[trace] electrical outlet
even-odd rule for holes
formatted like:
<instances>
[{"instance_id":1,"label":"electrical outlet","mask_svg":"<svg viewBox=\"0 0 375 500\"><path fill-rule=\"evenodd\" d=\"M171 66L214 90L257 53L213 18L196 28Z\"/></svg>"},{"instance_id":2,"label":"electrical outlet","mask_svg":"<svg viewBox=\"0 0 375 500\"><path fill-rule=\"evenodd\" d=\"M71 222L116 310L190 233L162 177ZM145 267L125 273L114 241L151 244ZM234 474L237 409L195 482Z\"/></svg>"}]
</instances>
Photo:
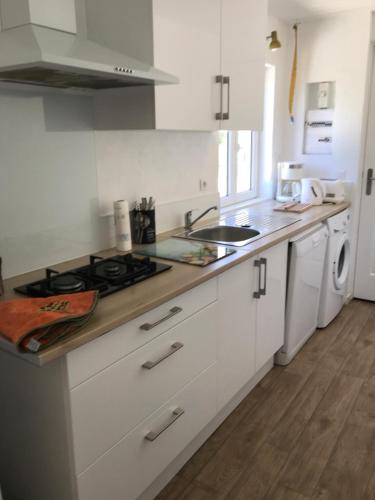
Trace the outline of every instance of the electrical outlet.
<instances>
[{"instance_id":1,"label":"electrical outlet","mask_svg":"<svg viewBox=\"0 0 375 500\"><path fill-rule=\"evenodd\" d=\"M207 190L207 182L206 180L200 179L200 191L202 192Z\"/></svg>"}]
</instances>

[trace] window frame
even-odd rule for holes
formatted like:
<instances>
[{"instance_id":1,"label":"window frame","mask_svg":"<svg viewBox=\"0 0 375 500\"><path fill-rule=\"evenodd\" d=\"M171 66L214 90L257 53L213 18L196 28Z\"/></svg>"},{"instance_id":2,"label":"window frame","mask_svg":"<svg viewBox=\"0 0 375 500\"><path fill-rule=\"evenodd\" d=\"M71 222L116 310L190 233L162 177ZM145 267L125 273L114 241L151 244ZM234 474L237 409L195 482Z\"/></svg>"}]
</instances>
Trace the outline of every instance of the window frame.
<instances>
[{"instance_id":1,"label":"window frame","mask_svg":"<svg viewBox=\"0 0 375 500\"><path fill-rule=\"evenodd\" d=\"M238 140L238 131L226 131L228 139L227 160L227 187L228 194L220 197L221 203L221 207L252 200L258 196L258 183L259 137L259 133L254 131L250 131L252 138L251 156L250 189L241 193L236 192L237 180L237 162Z\"/></svg>"}]
</instances>

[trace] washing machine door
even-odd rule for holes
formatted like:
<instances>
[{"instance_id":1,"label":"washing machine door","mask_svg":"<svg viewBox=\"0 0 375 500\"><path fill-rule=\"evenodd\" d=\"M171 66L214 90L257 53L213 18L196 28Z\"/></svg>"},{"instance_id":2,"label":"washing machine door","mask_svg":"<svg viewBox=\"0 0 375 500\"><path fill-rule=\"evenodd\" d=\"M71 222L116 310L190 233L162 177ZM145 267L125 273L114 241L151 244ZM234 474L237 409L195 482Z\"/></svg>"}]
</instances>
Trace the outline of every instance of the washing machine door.
<instances>
[{"instance_id":1,"label":"washing machine door","mask_svg":"<svg viewBox=\"0 0 375 500\"><path fill-rule=\"evenodd\" d=\"M343 234L337 245L334 263L333 275L334 287L337 291L341 291L345 289L349 272L350 249L350 245L349 240L347 234Z\"/></svg>"}]
</instances>

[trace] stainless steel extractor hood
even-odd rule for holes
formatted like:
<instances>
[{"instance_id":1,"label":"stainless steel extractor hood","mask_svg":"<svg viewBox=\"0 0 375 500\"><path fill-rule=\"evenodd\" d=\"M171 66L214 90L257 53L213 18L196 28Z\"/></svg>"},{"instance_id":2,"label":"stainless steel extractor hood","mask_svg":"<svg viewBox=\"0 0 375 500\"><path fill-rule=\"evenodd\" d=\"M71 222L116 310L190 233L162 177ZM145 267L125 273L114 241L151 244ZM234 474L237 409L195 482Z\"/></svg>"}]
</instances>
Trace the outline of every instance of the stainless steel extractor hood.
<instances>
[{"instance_id":1,"label":"stainless steel extractor hood","mask_svg":"<svg viewBox=\"0 0 375 500\"><path fill-rule=\"evenodd\" d=\"M32 22L23 23L15 9L26 3L29 10L27 15L32 21L32 0L1 0L0 7L1 20L3 29L0 33L0 82L34 85L52 87L62 89L89 89L93 90L110 89L142 85L152 85L166 83L177 83L178 79L167 73L157 70L151 65L140 62L85 38L79 34ZM4 13L10 12L11 22L4 23ZM64 8L70 3L65 1ZM55 4L61 0L54 0Z\"/></svg>"}]
</instances>

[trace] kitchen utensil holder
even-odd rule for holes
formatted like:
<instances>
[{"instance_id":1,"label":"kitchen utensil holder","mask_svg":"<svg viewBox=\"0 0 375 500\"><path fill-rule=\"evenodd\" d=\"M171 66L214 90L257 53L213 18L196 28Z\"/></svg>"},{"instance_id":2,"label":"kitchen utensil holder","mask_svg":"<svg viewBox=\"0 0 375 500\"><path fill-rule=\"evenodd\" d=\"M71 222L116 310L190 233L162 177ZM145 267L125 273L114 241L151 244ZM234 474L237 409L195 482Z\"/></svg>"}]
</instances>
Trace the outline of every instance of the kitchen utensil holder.
<instances>
[{"instance_id":1,"label":"kitchen utensil holder","mask_svg":"<svg viewBox=\"0 0 375 500\"><path fill-rule=\"evenodd\" d=\"M130 212L130 217L132 233L132 242L140 244L148 244L155 243L156 239L156 231L155 214L155 210L137 210L135 209Z\"/></svg>"}]
</instances>

